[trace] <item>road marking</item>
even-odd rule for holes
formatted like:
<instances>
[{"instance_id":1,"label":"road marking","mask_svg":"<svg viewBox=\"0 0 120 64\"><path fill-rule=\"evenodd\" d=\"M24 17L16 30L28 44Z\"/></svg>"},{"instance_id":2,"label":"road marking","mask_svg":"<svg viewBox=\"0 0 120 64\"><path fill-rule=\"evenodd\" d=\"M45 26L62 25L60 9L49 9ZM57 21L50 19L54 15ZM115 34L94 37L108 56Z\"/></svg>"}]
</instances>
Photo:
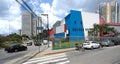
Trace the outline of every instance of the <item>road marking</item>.
<instances>
[{"instance_id":1,"label":"road marking","mask_svg":"<svg viewBox=\"0 0 120 64\"><path fill-rule=\"evenodd\" d=\"M64 61L66 62L61 62L55 64L67 64L71 62L69 61Z\"/></svg>"},{"instance_id":2,"label":"road marking","mask_svg":"<svg viewBox=\"0 0 120 64\"><path fill-rule=\"evenodd\" d=\"M46 56L35 58L33 58L27 61L31 61L38 60L47 59L52 57L53 58L61 57L65 57L67 55L65 53L59 54L58 54Z\"/></svg>"},{"instance_id":3,"label":"road marking","mask_svg":"<svg viewBox=\"0 0 120 64\"><path fill-rule=\"evenodd\" d=\"M42 64L54 62L59 62L59 64L61 64L64 63L62 64L69 63L68 58L65 57L68 56L64 53L60 53L62 54L57 54L46 56L41 57L33 58L22 64ZM64 62L63 63L63 61L64 61ZM61 62L62 63L60 63L60 62Z\"/></svg>"},{"instance_id":4,"label":"road marking","mask_svg":"<svg viewBox=\"0 0 120 64\"><path fill-rule=\"evenodd\" d=\"M62 59L50 60L45 62L39 63L36 64L44 64L56 62L60 61L67 60L67 58L63 58Z\"/></svg>"}]
</instances>

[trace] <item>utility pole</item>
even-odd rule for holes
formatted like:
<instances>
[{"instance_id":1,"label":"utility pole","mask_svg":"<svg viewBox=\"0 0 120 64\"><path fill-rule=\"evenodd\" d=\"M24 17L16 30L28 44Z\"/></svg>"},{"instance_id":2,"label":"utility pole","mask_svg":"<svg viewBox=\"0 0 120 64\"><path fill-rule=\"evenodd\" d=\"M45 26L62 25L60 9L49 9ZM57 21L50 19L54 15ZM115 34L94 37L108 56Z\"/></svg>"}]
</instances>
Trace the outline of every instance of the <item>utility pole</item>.
<instances>
[{"instance_id":1,"label":"utility pole","mask_svg":"<svg viewBox=\"0 0 120 64\"><path fill-rule=\"evenodd\" d=\"M48 47L50 47L49 44L49 21L48 14L42 14L40 15L47 16L47 32L48 38L47 36L48 42Z\"/></svg>"}]
</instances>

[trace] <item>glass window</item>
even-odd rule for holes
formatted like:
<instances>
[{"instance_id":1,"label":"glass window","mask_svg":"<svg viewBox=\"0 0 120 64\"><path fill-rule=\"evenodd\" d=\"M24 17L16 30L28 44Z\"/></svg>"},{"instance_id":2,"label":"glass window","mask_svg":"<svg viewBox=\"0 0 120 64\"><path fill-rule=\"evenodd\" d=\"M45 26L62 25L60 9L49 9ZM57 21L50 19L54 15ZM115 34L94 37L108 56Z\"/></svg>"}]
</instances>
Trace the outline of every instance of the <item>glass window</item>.
<instances>
[{"instance_id":1,"label":"glass window","mask_svg":"<svg viewBox=\"0 0 120 64\"><path fill-rule=\"evenodd\" d=\"M96 42L91 42L94 43L98 43Z\"/></svg>"},{"instance_id":2,"label":"glass window","mask_svg":"<svg viewBox=\"0 0 120 64\"><path fill-rule=\"evenodd\" d=\"M75 20L74 23L75 24L77 24Z\"/></svg>"},{"instance_id":3,"label":"glass window","mask_svg":"<svg viewBox=\"0 0 120 64\"><path fill-rule=\"evenodd\" d=\"M82 25L83 24L81 20L80 24Z\"/></svg>"}]
</instances>

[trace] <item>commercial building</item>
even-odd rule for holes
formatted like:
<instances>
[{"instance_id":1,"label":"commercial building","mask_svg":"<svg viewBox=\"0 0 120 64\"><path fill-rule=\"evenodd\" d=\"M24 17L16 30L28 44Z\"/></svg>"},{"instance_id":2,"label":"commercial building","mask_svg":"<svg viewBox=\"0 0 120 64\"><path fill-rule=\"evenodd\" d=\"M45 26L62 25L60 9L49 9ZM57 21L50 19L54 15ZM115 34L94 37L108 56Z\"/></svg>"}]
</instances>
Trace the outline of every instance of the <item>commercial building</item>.
<instances>
[{"instance_id":1,"label":"commercial building","mask_svg":"<svg viewBox=\"0 0 120 64\"><path fill-rule=\"evenodd\" d=\"M37 17L33 19L33 35L35 36L40 33L43 31L36 28L41 27L42 27L42 22L41 17Z\"/></svg>"},{"instance_id":2,"label":"commercial building","mask_svg":"<svg viewBox=\"0 0 120 64\"><path fill-rule=\"evenodd\" d=\"M22 35L25 34L30 37L33 36L33 18L32 13L25 11L26 12L22 12Z\"/></svg>"},{"instance_id":3,"label":"commercial building","mask_svg":"<svg viewBox=\"0 0 120 64\"><path fill-rule=\"evenodd\" d=\"M119 7L119 3L117 3L117 0L113 0L110 2L102 2L99 4L99 8L100 20L100 24L106 24L110 27L112 27L118 32L120 32L120 27L119 29L120 25L120 14L119 16L120 12ZM103 36L104 36L104 35L103 34Z\"/></svg>"},{"instance_id":4,"label":"commercial building","mask_svg":"<svg viewBox=\"0 0 120 64\"><path fill-rule=\"evenodd\" d=\"M55 31L53 30L55 33L54 34L55 38L61 38L68 37L69 41L75 41L84 40L86 36L87 38L88 34L88 30L91 28L93 28L93 24L99 24L99 14L95 13L84 12L73 10L71 10L69 14L60 22L58 23L61 23L57 26L52 27L56 30Z\"/></svg>"},{"instance_id":5,"label":"commercial building","mask_svg":"<svg viewBox=\"0 0 120 64\"><path fill-rule=\"evenodd\" d=\"M117 24L115 23L120 23L119 20L120 22L119 17L120 19L119 12L119 5L116 0L112 0L111 2L100 2L99 6L99 10L100 18L102 18L105 22L106 23L112 23Z\"/></svg>"}]
</instances>

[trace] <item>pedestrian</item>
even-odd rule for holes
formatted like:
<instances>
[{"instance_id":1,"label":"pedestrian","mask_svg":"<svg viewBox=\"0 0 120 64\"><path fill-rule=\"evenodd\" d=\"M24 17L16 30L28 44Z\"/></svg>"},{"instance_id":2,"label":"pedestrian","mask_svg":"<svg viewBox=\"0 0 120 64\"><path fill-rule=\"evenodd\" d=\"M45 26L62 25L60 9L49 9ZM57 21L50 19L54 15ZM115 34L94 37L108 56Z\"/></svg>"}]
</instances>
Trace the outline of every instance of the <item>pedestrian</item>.
<instances>
[{"instance_id":1,"label":"pedestrian","mask_svg":"<svg viewBox=\"0 0 120 64\"><path fill-rule=\"evenodd\" d=\"M78 49L79 51L79 46L77 42L75 45L77 51Z\"/></svg>"}]
</instances>

